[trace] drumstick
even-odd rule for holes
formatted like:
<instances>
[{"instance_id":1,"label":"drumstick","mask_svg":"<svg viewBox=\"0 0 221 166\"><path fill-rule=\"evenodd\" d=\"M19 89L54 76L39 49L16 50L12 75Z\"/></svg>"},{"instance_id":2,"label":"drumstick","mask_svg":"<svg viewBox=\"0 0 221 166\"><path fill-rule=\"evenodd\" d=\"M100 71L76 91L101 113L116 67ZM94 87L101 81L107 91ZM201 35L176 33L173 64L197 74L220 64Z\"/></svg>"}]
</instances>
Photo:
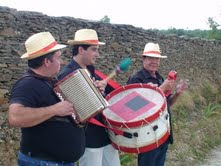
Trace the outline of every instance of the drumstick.
<instances>
[{"instance_id":1,"label":"drumstick","mask_svg":"<svg viewBox=\"0 0 221 166\"><path fill-rule=\"evenodd\" d=\"M173 70L171 70L168 75L168 78L166 79L171 80L176 80L177 76L177 72ZM172 90L173 89L170 90L166 92L165 91L165 95L166 97L170 95Z\"/></svg>"},{"instance_id":2,"label":"drumstick","mask_svg":"<svg viewBox=\"0 0 221 166\"><path fill-rule=\"evenodd\" d=\"M116 67L104 80L107 82L111 79L118 74L122 72L126 72L129 68L129 67L131 64L132 63L130 58L125 58L127 59L122 60Z\"/></svg>"}]
</instances>

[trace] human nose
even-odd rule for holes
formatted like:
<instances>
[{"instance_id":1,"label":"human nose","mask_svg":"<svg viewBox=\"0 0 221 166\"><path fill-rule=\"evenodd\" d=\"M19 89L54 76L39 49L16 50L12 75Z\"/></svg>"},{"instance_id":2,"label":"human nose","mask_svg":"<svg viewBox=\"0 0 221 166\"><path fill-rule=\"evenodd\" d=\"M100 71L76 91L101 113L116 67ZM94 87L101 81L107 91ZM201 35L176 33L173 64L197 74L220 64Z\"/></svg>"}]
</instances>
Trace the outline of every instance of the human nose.
<instances>
[{"instance_id":1,"label":"human nose","mask_svg":"<svg viewBox=\"0 0 221 166\"><path fill-rule=\"evenodd\" d=\"M96 57L100 57L100 55L98 51L97 50Z\"/></svg>"}]
</instances>

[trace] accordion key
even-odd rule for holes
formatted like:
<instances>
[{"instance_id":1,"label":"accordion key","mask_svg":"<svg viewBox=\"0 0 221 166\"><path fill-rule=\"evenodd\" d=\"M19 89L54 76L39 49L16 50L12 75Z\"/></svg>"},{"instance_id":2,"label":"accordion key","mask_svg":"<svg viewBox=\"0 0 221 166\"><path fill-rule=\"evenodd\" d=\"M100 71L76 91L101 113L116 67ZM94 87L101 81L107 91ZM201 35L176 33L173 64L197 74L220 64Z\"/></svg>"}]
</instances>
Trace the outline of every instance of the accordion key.
<instances>
[{"instance_id":1,"label":"accordion key","mask_svg":"<svg viewBox=\"0 0 221 166\"><path fill-rule=\"evenodd\" d=\"M86 122L88 120L108 107L108 103L104 98L100 92L95 86L92 81L90 77L90 75L86 69L78 69L71 73L61 80L55 85L54 91L56 94L60 99L62 101L66 100L72 103L73 103L75 112L73 116L72 116L77 124Z\"/></svg>"}]
</instances>

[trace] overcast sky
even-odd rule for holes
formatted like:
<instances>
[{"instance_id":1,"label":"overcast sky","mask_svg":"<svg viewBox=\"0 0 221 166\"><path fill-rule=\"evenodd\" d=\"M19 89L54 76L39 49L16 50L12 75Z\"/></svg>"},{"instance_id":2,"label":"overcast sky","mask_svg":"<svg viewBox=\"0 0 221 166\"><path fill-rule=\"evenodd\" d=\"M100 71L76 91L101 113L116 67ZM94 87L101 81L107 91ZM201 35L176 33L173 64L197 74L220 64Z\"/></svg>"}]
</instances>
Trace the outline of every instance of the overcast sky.
<instances>
[{"instance_id":1,"label":"overcast sky","mask_svg":"<svg viewBox=\"0 0 221 166\"><path fill-rule=\"evenodd\" d=\"M137 27L142 27L146 29L152 28L163 29L173 28L190 29L208 29L209 27L207 21L208 17L212 17L217 22L221 24L221 0L34 0L0 0L0 6L6 6L20 10L33 11L37 11L45 14L51 16L70 16L76 18L80 18L90 20L99 20L106 15L110 18L110 23L125 24L129 24L133 25Z\"/></svg>"}]
</instances>

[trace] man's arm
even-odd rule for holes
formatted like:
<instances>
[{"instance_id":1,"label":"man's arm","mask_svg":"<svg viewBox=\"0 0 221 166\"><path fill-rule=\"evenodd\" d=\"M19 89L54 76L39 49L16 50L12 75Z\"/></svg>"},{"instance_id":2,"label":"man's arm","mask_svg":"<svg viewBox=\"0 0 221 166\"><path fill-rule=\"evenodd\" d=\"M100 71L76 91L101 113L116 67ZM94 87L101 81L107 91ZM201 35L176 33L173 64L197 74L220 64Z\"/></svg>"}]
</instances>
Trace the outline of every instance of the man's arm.
<instances>
[{"instance_id":1,"label":"man's arm","mask_svg":"<svg viewBox=\"0 0 221 166\"><path fill-rule=\"evenodd\" d=\"M70 103L66 101L63 101L48 107L37 108L25 107L24 105L15 103L16 104L11 104L9 107L9 116L8 114L9 123L11 126L18 127L31 127L39 124L52 117L56 115L59 116L63 116L72 115L74 112L73 105Z\"/></svg>"},{"instance_id":2,"label":"man's arm","mask_svg":"<svg viewBox=\"0 0 221 166\"><path fill-rule=\"evenodd\" d=\"M188 88L188 85L186 81L182 80L180 80L177 85L176 90L176 91L172 96L171 95L169 99L170 105L173 105L176 101L179 96Z\"/></svg>"},{"instance_id":3,"label":"man's arm","mask_svg":"<svg viewBox=\"0 0 221 166\"><path fill-rule=\"evenodd\" d=\"M174 94L169 97L169 102L171 107L177 100L177 99L180 95L180 93L175 92Z\"/></svg>"},{"instance_id":4,"label":"man's arm","mask_svg":"<svg viewBox=\"0 0 221 166\"><path fill-rule=\"evenodd\" d=\"M163 82L164 83L159 86L159 87L162 91L163 92L165 93L172 90L175 84L175 80L167 79Z\"/></svg>"}]
</instances>

